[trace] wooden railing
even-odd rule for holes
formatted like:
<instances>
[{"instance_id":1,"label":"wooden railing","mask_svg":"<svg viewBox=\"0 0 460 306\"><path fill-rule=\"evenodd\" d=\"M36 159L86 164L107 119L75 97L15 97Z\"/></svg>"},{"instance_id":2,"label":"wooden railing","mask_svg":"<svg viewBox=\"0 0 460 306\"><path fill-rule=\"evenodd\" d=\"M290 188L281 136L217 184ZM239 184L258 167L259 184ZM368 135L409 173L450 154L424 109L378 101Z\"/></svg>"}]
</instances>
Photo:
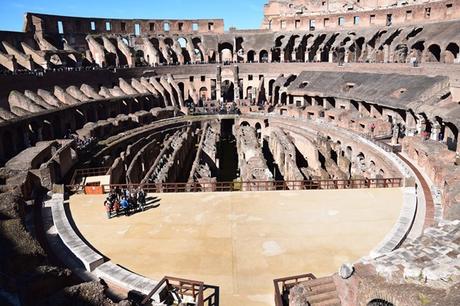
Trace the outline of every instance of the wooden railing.
<instances>
[{"instance_id":1,"label":"wooden railing","mask_svg":"<svg viewBox=\"0 0 460 306\"><path fill-rule=\"evenodd\" d=\"M102 185L104 190L108 190L117 188L126 188L130 189L143 188L145 192L152 193L169 193L192 192L224 192L247 191L271 191L294 190L331 189L353 189L376 188L395 188L403 186L403 178L375 178L373 179L342 179L338 180L328 179L330 180L322 179L295 181L255 181L211 182L173 183L156 183L134 184L118 184ZM70 185L66 187L76 190L74 186Z\"/></svg>"},{"instance_id":2,"label":"wooden railing","mask_svg":"<svg viewBox=\"0 0 460 306\"><path fill-rule=\"evenodd\" d=\"M189 280L175 277L165 276L142 301L140 305L145 305L151 300L154 295L159 295L159 300L155 302L163 303L169 298L173 298L177 303L181 303L184 297L191 297L197 306L219 306L219 287L215 286L207 285L200 281Z\"/></svg>"},{"instance_id":3,"label":"wooden railing","mask_svg":"<svg viewBox=\"0 0 460 306\"><path fill-rule=\"evenodd\" d=\"M316 278L313 274L309 273L310 274L305 274L294 276L276 279L274 281L274 292L275 290L274 296L275 306L284 306L289 304L286 296L283 300L283 294L288 294L291 288L299 283L309 280L316 279Z\"/></svg>"}]
</instances>

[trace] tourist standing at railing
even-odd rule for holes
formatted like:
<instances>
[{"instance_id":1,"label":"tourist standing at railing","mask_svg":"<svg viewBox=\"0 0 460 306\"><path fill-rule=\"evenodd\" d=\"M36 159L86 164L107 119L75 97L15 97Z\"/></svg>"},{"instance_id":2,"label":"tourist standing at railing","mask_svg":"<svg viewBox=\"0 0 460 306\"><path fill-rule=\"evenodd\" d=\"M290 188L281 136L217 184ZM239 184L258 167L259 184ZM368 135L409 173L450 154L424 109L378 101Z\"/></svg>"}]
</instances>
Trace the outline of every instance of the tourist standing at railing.
<instances>
[{"instance_id":1,"label":"tourist standing at railing","mask_svg":"<svg viewBox=\"0 0 460 306\"><path fill-rule=\"evenodd\" d=\"M142 211L144 211L144 207L146 204L146 198L144 190L141 188L139 188L137 195L137 199L139 206Z\"/></svg>"}]
</instances>

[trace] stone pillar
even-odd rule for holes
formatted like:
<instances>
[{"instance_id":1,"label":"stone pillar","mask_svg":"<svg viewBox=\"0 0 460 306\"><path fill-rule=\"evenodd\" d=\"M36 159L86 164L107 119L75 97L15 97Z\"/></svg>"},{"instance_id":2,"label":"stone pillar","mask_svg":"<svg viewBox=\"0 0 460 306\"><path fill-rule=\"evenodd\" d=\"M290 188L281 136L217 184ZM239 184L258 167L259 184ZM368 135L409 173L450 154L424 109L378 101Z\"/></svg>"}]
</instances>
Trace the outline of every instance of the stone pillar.
<instances>
[{"instance_id":1,"label":"stone pillar","mask_svg":"<svg viewBox=\"0 0 460 306\"><path fill-rule=\"evenodd\" d=\"M416 130L417 128L417 132L420 136L422 132L426 130L426 125L425 118L423 116L419 116L419 120L417 121Z\"/></svg>"},{"instance_id":2,"label":"stone pillar","mask_svg":"<svg viewBox=\"0 0 460 306\"><path fill-rule=\"evenodd\" d=\"M222 80L221 73L222 69L220 65L217 65L216 78L216 98L218 101L222 101L222 95L221 90Z\"/></svg>"},{"instance_id":3,"label":"stone pillar","mask_svg":"<svg viewBox=\"0 0 460 306\"><path fill-rule=\"evenodd\" d=\"M344 54L345 54L344 57L344 63L348 63L349 62L349 58L350 52L349 50L346 50Z\"/></svg>"},{"instance_id":4,"label":"stone pillar","mask_svg":"<svg viewBox=\"0 0 460 306\"><path fill-rule=\"evenodd\" d=\"M242 97L240 97L240 93L239 78L239 70L238 65L234 65L233 67L234 83L234 93L235 101L239 101Z\"/></svg>"},{"instance_id":5,"label":"stone pillar","mask_svg":"<svg viewBox=\"0 0 460 306\"><path fill-rule=\"evenodd\" d=\"M268 55L268 61L270 64L273 60L273 50L269 50Z\"/></svg>"},{"instance_id":6,"label":"stone pillar","mask_svg":"<svg viewBox=\"0 0 460 306\"><path fill-rule=\"evenodd\" d=\"M329 63L333 63L333 51L329 51L328 54L328 61Z\"/></svg>"},{"instance_id":7,"label":"stone pillar","mask_svg":"<svg viewBox=\"0 0 460 306\"><path fill-rule=\"evenodd\" d=\"M283 50L281 50L280 58L280 62L283 63L285 62L285 51Z\"/></svg>"},{"instance_id":8,"label":"stone pillar","mask_svg":"<svg viewBox=\"0 0 460 306\"><path fill-rule=\"evenodd\" d=\"M308 47L304 54L304 58L305 60L303 61L308 62L310 61L309 58L309 54Z\"/></svg>"},{"instance_id":9,"label":"stone pillar","mask_svg":"<svg viewBox=\"0 0 460 306\"><path fill-rule=\"evenodd\" d=\"M293 50L291 54L291 60L292 62L296 62L296 52L297 54L296 50Z\"/></svg>"},{"instance_id":10,"label":"stone pillar","mask_svg":"<svg viewBox=\"0 0 460 306\"><path fill-rule=\"evenodd\" d=\"M327 110L333 108L331 104L327 98L323 98L323 104L325 109Z\"/></svg>"},{"instance_id":11,"label":"stone pillar","mask_svg":"<svg viewBox=\"0 0 460 306\"><path fill-rule=\"evenodd\" d=\"M432 125L430 138L433 140L438 141L439 139L439 135L441 131L441 127L438 121L437 120L433 120Z\"/></svg>"},{"instance_id":12,"label":"stone pillar","mask_svg":"<svg viewBox=\"0 0 460 306\"><path fill-rule=\"evenodd\" d=\"M384 63L388 63L389 62L389 58L390 52L389 45L384 45L383 52L383 61Z\"/></svg>"},{"instance_id":13,"label":"stone pillar","mask_svg":"<svg viewBox=\"0 0 460 306\"><path fill-rule=\"evenodd\" d=\"M391 142L392 145L396 145L398 144L399 134L399 127L397 123L396 122L393 126L393 130Z\"/></svg>"}]
</instances>

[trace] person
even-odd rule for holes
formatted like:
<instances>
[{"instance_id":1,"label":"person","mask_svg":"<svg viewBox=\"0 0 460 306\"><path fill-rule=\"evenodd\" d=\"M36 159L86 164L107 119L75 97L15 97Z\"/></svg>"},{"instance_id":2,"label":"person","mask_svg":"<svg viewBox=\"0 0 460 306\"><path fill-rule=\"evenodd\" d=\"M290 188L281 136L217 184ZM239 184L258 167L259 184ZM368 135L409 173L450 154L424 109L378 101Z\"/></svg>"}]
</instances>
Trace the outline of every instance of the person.
<instances>
[{"instance_id":1,"label":"person","mask_svg":"<svg viewBox=\"0 0 460 306\"><path fill-rule=\"evenodd\" d=\"M140 207L141 210L144 211L144 207L146 203L146 199L144 190L141 188L140 188L137 194L138 199L138 203Z\"/></svg>"},{"instance_id":2,"label":"person","mask_svg":"<svg viewBox=\"0 0 460 306\"><path fill-rule=\"evenodd\" d=\"M118 199L119 200L121 200L122 192L119 186L116 186L114 192Z\"/></svg>"},{"instance_id":3,"label":"person","mask_svg":"<svg viewBox=\"0 0 460 306\"><path fill-rule=\"evenodd\" d=\"M135 213L137 209L137 202L134 192L133 194L132 192L130 197L128 197L128 201L130 209Z\"/></svg>"},{"instance_id":4,"label":"person","mask_svg":"<svg viewBox=\"0 0 460 306\"><path fill-rule=\"evenodd\" d=\"M123 209L125 211L125 215L128 216L129 216L129 203L127 199L125 198L127 197L123 197L121 201L120 200L120 205Z\"/></svg>"},{"instance_id":5,"label":"person","mask_svg":"<svg viewBox=\"0 0 460 306\"><path fill-rule=\"evenodd\" d=\"M112 211L116 212L115 213L115 217L116 215L118 218L120 208L120 204L118 199L115 199L113 205Z\"/></svg>"},{"instance_id":6,"label":"person","mask_svg":"<svg viewBox=\"0 0 460 306\"><path fill-rule=\"evenodd\" d=\"M111 218L111 214L112 206L109 200L107 198L104 203L104 204L106 211L108 220L109 219Z\"/></svg>"}]
</instances>

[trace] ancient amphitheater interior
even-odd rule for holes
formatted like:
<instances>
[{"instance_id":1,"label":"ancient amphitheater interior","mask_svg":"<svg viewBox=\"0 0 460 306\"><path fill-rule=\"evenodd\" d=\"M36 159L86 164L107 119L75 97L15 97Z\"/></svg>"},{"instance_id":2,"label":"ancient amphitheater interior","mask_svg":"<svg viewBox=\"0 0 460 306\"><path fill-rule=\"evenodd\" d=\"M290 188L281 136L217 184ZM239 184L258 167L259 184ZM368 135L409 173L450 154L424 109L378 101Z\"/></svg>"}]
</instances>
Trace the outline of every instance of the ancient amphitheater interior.
<instances>
[{"instance_id":1,"label":"ancient amphitheater interior","mask_svg":"<svg viewBox=\"0 0 460 306\"><path fill-rule=\"evenodd\" d=\"M99 305L296 306L319 305L370 306L460 305L460 4L460 0L324 0L267 0L260 29L225 29L223 19L164 20L93 18L25 13L22 32L0 31L0 304L7 306L26 305Z\"/></svg>"}]
</instances>

